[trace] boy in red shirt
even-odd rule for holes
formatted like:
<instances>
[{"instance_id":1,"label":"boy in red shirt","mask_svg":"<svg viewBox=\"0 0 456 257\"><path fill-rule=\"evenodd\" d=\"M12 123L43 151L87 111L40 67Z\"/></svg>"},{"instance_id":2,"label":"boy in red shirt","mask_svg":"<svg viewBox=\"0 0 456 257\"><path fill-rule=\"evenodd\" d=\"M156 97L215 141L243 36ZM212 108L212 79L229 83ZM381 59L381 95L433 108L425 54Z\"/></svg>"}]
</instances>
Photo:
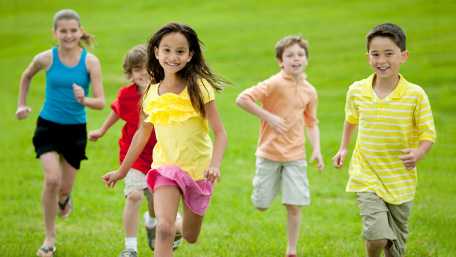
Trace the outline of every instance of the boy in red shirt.
<instances>
[{"instance_id":1,"label":"boy in red shirt","mask_svg":"<svg viewBox=\"0 0 456 257\"><path fill-rule=\"evenodd\" d=\"M120 150L119 155L120 163L125 158L134 135L138 128L140 119L140 113L141 99L147 86L151 82L151 78L146 69L147 56L146 47L143 45L138 45L130 50L125 58L123 66L124 71L127 76L133 83L120 89L116 98L111 106L112 111L106 119L100 128L90 132L88 136L90 141L95 141L100 138L120 119L125 121L119 141ZM144 194L147 199L149 211L144 214L145 224L149 241L149 245L153 250L153 241L155 237L155 215L153 207L153 198L147 186L145 177L151 166L152 160L152 152L156 142L156 138L153 132L143 151L133 165L125 180L125 185L124 194L126 198L126 202L123 215L123 222L126 235L125 240L125 249L121 252L120 257L133 256L137 256L137 233L138 217L140 206ZM179 244L180 239L174 243L175 248Z\"/></svg>"}]
</instances>

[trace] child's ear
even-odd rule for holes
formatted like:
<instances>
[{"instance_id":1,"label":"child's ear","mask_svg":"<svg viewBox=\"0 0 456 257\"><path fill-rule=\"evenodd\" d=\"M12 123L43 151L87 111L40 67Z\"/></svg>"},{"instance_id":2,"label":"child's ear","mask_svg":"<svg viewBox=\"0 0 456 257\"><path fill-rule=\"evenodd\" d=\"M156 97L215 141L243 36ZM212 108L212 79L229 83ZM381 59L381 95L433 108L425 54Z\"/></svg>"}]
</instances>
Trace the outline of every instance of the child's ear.
<instances>
[{"instance_id":1,"label":"child's ear","mask_svg":"<svg viewBox=\"0 0 456 257\"><path fill-rule=\"evenodd\" d=\"M189 58L187 59L187 63L190 62L192 58L194 53L192 52L194 51L190 51L189 54Z\"/></svg>"},{"instance_id":2,"label":"child's ear","mask_svg":"<svg viewBox=\"0 0 456 257\"><path fill-rule=\"evenodd\" d=\"M276 59L276 60L278 64L281 69L283 68L283 61L281 59L277 58Z\"/></svg>"},{"instance_id":3,"label":"child's ear","mask_svg":"<svg viewBox=\"0 0 456 257\"><path fill-rule=\"evenodd\" d=\"M406 50L405 50L401 52L401 63L404 63L408 60L409 56L409 52Z\"/></svg>"},{"instance_id":4,"label":"child's ear","mask_svg":"<svg viewBox=\"0 0 456 257\"><path fill-rule=\"evenodd\" d=\"M158 48L156 47L154 47L154 54L156 59L158 60Z\"/></svg>"}]
</instances>

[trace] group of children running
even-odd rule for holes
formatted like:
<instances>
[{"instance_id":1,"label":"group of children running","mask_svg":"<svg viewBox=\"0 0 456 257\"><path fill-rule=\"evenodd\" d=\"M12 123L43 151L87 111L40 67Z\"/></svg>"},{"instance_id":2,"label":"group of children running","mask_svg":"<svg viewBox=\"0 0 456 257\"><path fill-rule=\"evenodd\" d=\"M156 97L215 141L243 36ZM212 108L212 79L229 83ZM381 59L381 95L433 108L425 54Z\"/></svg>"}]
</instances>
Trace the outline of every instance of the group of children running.
<instances>
[{"instance_id":1,"label":"group of children running","mask_svg":"<svg viewBox=\"0 0 456 257\"><path fill-rule=\"evenodd\" d=\"M215 93L221 90L225 82L211 71L204 58L198 36L192 28L184 24L170 23L159 29L145 45L134 46L126 55L123 66L124 72L131 83L121 88L111 106L112 110L100 128L87 133L85 108L102 109L105 105L100 64L97 58L85 49L92 44L92 37L81 28L79 15L74 10L64 9L54 15L54 35L58 42L57 46L36 55L21 77L18 105L16 115L18 119L25 119L31 111L25 101L32 78L41 70L46 70L46 98L38 118L33 140L36 154L44 169L44 185L42 197L45 231L45 240L36 255L44 257L54 256L56 251L56 216L67 217L72 209L71 194L76 174L85 155L87 139L97 141L121 118L124 122L119 142L120 168L103 176L104 183L111 188L120 180L125 179L124 195L126 200L123 217L125 236L125 246L120 257L137 256L138 250L136 238L140 205L145 195L149 208L144 217L149 245L157 257L170 257L182 240L195 244L199 236L204 215L209 204L215 183L221 175L220 169L227 141L226 133L215 104ZM367 56L374 73L365 79L355 82L349 87L346 98L345 121L340 148L332 160L335 167L339 168L343 166L352 134L357 130L357 139L350 164L347 191L356 193L362 219L364 237L368 257L378 257L383 251L385 256L404 257L411 205L415 195L417 174L416 165L431 147L436 137L432 113L427 95L420 86L408 82L399 72L400 65L408 59L405 32L395 24L385 23L375 27L367 34ZM305 130L313 150L309 162L316 162L319 170L324 169L317 115L318 92L309 82L304 72L308 64L309 52L307 41L299 36L287 36L279 40L275 48L280 71L276 74L241 93L236 100L237 105L262 120L256 156L256 171L253 180L252 202L257 209L263 211L269 208L275 196L280 193L287 212L287 245L285 256L296 257L302 207L310 204L310 199L305 152ZM208 134L211 129L214 136L214 143ZM182 215L178 212L182 198ZM87 96L92 85L92 97Z\"/></svg>"}]
</instances>

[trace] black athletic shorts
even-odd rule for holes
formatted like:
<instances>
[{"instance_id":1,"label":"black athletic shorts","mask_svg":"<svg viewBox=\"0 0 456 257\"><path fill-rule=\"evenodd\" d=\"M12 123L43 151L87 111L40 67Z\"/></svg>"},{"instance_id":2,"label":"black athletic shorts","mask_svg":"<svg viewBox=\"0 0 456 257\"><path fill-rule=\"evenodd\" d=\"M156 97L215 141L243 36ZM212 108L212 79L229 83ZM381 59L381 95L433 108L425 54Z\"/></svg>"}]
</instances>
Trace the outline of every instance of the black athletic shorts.
<instances>
[{"instance_id":1,"label":"black athletic shorts","mask_svg":"<svg viewBox=\"0 0 456 257\"><path fill-rule=\"evenodd\" d=\"M87 142L87 133L86 124L69 124L71 125L57 123L38 117L36 129L33 138L33 143L36 154L36 158L39 158L43 154L49 152L54 151L62 155L67 162L77 170L80 168L80 162L83 160L87 160L85 153Z\"/></svg>"}]
</instances>

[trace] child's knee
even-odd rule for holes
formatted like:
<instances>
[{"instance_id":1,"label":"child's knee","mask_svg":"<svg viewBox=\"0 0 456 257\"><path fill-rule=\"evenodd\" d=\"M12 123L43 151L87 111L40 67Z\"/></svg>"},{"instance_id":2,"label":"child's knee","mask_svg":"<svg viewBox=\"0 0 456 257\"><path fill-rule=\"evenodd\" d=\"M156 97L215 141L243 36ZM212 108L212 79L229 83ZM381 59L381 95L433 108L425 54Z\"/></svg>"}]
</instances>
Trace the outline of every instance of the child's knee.
<instances>
[{"instance_id":1,"label":"child's knee","mask_svg":"<svg viewBox=\"0 0 456 257\"><path fill-rule=\"evenodd\" d=\"M160 239L164 240L165 239L169 239L174 235L175 231L175 223L173 222L171 222L165 219L159 218L161 219L158 219L156 230L157 228L157 235Z\"/></svg>"},{"instance_id":2,"label":"child's knee","mask_svg":"<svg viewBox=\"0 0 456 257\"><path fill-rule=\"evenodd\" d=\"M133 191L132 191L127 195L127 199L128 201L136 203L141 201L143 198L143 192L135 190Z\"/></svg>"},{"instance_id":3,"label":"child's knee","mask_svg":"<svg viewBox=\"0 0 456 257\"><path fill-rule=\"evenodd\" d=\"M288 214L294 216L298 216L300 214L301 208L300 206L294 205L290 205L286 204L285 206L286 206Z\"/></svg>"},{"instance_id":4,"label":"child's knee","mask_svg":"<svg viewBox=\"0 0 456 257\"><path fill-rule=\"evenodd\" d=\"M45 185L47 189L55 190L59 189L61 185L61 181L59 177L54 176L50 176L45 178Z\"/></svg>"},{"instance_id":5,"label":"child's knee","mask_svg":"<svg viewBox=\"0 0 456 257\"><path fill-rule=\"evenodd\" d=\"M199 235L199 233L195 233L183 231L183 237L188 243L192 244L196 243Z\"/></svg>"}]
</instances>

